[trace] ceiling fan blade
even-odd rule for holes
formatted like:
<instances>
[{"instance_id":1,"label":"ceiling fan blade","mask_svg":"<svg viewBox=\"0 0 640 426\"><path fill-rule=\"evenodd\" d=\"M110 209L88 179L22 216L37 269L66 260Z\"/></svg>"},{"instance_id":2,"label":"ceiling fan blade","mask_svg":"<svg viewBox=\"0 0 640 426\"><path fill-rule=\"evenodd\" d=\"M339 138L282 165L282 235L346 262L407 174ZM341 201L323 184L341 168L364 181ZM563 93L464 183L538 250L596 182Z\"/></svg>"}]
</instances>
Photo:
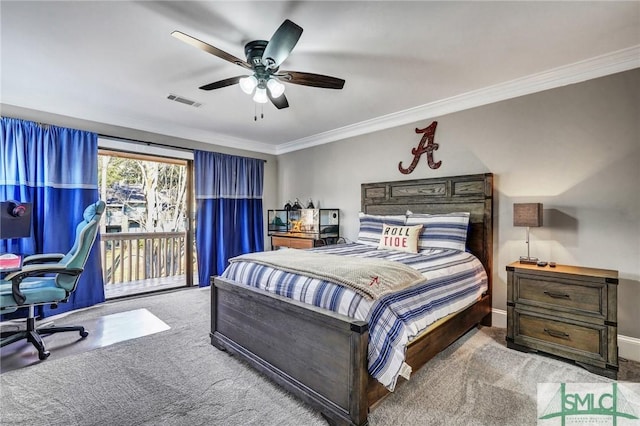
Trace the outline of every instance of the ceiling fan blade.
<instances>
[{"instance_id":1,"label":"ceiling fan blade","mask_svg":"<svg viewBox=\"0 0 640 426\"><path fill-rule=\"evenodd\" d=\"M278 109L288 108L289 106L288 101L285 95L283 94L277 98L273 98L268 89L267 92L268 97L271 101L276 107Z\"/></svg>"},{"instance_id":2,"label":"ceiling fan blade","mask_svg":"<svg viewBox=\"0 0 640 426\"><path fill-rule=\"evenodd\" d=\"M281 80L294 84L331 89L342 89L345 83L345 80L334 77L323 75L303 72L289 71L281 71L277 74L273 74Z\"/></svg>"},{"instance_id":3,"label":"ceiling fan blade","mask_svg":"<svg viewBox=\"0 0 640 426\"><path fill-rule=\"evenodd\" d=\"M204 51L214 55L222 59L251 70L251 66L247 62L211 45L193 37L181 32L176 30L171 33L172 36L178 39Z\"/></svg>"},{"instance_id":4,"label":"ceiling fan blade","mask_svg":"<svg viewBox=\"0 0 640 426\"><path fill-rule=\"evenodd\" d=\"M262 56L262 63L269 69L276 69L287 58L298 41L303 31L301 27L287 19L281 25L272 36L265 49Z\"/></svg>"},{"instance_id":5,"label":"ceiling fan blade","mask_svg":"<svg viewBox=\"0 0 640 426\"><path fill-rule=\"evenodd\" d=\"M221 88L233 85L238 83L240 79L247 76L243 75L242 76L238 76L219 81L207 84L200 87L199 88L203 90L207 90L207 91Z\"/></svg>"}]
</instances>

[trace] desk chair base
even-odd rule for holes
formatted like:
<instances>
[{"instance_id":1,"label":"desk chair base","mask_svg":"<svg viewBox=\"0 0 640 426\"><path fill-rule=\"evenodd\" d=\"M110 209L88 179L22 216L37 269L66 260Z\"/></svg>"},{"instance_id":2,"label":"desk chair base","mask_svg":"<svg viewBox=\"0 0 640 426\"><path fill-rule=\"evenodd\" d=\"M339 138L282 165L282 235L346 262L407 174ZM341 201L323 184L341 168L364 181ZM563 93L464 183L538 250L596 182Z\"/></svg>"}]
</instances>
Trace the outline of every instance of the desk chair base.
<instances>
[{"instance_id":1,"label":"desk chair base","mask_svg":"<svg viewBox=\"0 0 640 426\"><path fill-rule=\"evenodd\" d=\"M1 337L0 347L25 339L34 345L38 352L38 356L40 360L44 360L49 357L50 352L46 350L43 340L40 335L47 335L62 332L77 331L83 339L89 334L83 326L48 327L37 329L35 323L34 306L29 306L29 315L26 322L26 330L2 332Z\"/></svg>"}]
</instances>

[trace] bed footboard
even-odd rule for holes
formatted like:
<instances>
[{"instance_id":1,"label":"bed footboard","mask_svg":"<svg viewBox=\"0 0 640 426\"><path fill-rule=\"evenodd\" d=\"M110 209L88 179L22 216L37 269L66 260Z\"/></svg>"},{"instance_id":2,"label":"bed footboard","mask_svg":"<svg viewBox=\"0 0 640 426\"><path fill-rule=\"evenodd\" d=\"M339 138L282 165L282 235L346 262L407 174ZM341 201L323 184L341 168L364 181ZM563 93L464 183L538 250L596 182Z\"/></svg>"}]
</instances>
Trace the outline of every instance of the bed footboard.
<instances>
[{"instance_id":1,"label":"bed footboard","mask_svg":"<svg viewBox=\"0 0 640 426\"><path fill-rule=\"evenodd\" d=\"M319 411L333 425L366 425L368 409L367 390L368 380L367 363L368 323L307 305L251 287L235 285L224 279L217 277L212 280L211 344L240 357L262 373Z\"/></svg>"}]
</instances>

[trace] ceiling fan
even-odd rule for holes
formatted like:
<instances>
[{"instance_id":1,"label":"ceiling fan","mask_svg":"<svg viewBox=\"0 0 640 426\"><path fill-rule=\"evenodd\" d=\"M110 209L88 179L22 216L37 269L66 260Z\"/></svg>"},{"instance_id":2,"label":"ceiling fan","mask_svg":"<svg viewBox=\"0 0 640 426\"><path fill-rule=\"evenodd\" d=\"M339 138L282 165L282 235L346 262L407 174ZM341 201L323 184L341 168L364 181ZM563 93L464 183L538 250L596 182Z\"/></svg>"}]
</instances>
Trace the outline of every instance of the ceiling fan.
<instances>
[{"instance_id":1,"label":"ceiling fan","mask_svg":"<svg viewBox=\"0 0 640 426\"><path fill-rule=\"evenodd\" d=\"M200 86L201 90L212 90L238 84L245 93L254 94L253 100L258 103L266 103L269 99L278 109L287 108L289 104L284 94L284 85L280 82L330 89L342 89L346 80L324 75L293 71L280 71L279 67L291 52L301 36L303 29L298 25L287 19L278 28L269 41L261 40L250 41L244 46L246 61L180 31L173 31L172 36L229 62L233 63L251 71L251 75L241 75Z\"/></svg>"}]
</instances>

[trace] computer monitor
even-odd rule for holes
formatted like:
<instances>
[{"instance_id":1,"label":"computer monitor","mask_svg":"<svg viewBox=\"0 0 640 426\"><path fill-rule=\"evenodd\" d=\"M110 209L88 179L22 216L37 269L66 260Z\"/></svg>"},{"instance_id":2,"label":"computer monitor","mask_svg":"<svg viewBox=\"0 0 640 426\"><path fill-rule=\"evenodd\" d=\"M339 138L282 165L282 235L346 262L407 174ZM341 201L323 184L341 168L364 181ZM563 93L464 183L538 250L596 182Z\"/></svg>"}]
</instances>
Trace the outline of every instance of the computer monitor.
<instances>
[{"instance_id":1,"label":"computer monitor","mask_svg":"<svg viewBox=\"0 0 640 426\"><path fill-rule=\"evenodd\" d=\"M23 203L16 201L0 201L0 239L8 239L30 237L31 233L31 223L32 203Z\"/></svg>"}]
</instances>

